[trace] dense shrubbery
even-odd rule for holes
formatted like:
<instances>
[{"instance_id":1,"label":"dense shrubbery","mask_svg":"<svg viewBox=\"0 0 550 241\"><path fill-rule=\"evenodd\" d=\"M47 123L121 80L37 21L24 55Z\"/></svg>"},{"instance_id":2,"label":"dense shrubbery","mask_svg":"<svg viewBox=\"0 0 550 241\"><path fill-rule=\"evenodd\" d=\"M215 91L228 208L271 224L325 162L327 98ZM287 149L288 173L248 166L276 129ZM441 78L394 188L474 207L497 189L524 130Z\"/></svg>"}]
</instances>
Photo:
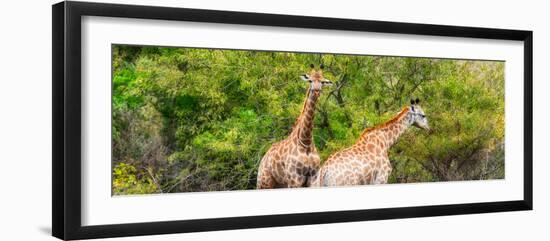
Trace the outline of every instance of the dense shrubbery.
<instances>
[{"instance_id":1,"label":"dense shrubbery","mask_svg":"<svg viewBox=\"0 0 550 241\"><path fill-rule=\"evenodd\" d=\"M390 156L394 170L390 179L391 183L504 178L504 63L500 62L391 57L279 53L267 52L122 46L114 46L113 52L113 194L124 194L251 189L255 187L256 172L259 161L271 144L286 137L301 109L308 84L299 79L299 75L306 72L310 63L325 64L325 77L335 84L324 91L317 105L314 135L316 145L323 160L330 154L353 143L364 128L386 121L403 107L411 97L420 97L432 129L429 133L413 128L405 134L391 150Z\"/></svg>"}]
</instances>

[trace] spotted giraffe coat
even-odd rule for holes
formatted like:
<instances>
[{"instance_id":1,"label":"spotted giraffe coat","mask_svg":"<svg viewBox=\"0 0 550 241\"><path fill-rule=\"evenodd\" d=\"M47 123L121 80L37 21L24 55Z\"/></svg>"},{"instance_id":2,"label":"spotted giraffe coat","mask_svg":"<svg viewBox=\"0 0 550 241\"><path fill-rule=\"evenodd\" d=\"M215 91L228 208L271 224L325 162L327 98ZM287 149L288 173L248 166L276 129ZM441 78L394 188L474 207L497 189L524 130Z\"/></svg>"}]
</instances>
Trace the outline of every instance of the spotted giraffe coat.
<instances>
[{"instance_id":1,"label":"spotted giraffe coat","mask_svg":"<svg viewBox=\"0 0 550 241\"><path fill-rule=\"evenodd\" d=\"M373 184L382 184L387 183L392 167L388 155L389 148L396 142L399 137L413 122L413 115L409 107L406 107L391 120L374 128L367 128L356 143L352 146L336 153L332 154L325 162L310 185L314 187L325 186L343 186Z\"/></svg>"},{"instance_id":2,"label":"spotted giraffe coat","mask_svg":"<svg viewBox=\"0 0 550 241\"><path fill-rule=\"evenodd\" d=\"M311 85L308 89L305 102L301 113L296 122L290 135L285 139L272 145L260 162L258 170L257 185L258 189L291 187L304 187L309 186L313 176L315 175L320 166L320 158L314 145L312 132L313 130L313 121L316 103L320 95L321 90L321 86L332 83L324 78L321 70L318 71L312 70L309 75L304 75L304 79L310 81Z\"/></svg>"}]
</instances>

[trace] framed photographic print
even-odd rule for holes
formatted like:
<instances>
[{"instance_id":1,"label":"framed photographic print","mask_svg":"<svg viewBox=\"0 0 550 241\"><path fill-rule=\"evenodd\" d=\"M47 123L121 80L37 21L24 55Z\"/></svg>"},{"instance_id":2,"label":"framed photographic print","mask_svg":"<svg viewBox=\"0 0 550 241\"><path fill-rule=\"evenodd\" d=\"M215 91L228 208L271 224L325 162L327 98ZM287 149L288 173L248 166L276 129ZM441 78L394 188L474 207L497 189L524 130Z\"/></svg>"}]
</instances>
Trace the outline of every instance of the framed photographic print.
<instances>
[{"instance_id":1,"label":"framed photographic print","mask_svg":"<svg viewBox=\"0 0 550 241\"><path fill-rule=\"evenodd\" d=\"M374 220L524 210L532 210L532 31L527 31L284 15L66 1L53 6L53 236L63 239L78 239Z\"/></svg>"}]
</instances>

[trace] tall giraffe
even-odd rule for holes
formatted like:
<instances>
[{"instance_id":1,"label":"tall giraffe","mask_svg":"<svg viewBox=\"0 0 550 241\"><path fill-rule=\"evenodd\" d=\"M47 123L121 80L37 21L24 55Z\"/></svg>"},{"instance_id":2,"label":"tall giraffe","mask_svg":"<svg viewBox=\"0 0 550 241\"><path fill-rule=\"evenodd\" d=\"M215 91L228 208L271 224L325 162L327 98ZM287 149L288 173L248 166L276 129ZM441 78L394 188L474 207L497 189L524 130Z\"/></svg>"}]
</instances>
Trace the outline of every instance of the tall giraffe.
<instances>
[{"instance_id":1,"label":"tall giraffe","mask_svg":"<svg viewBox=\"0 0 550 241\"><path fill-rule=\"evenodd\" d=\"M257 180L257 189L289 187L301 187L308 186L312 176L316 173L320 165L320 158L314 145L312 132L315 107L323 87L332 85L332 82L324 78L322 69L324 68L322 64L319 70L315 70L313 63L310 72L301 76L303 80L309 82L309 86L301 113L297 119L289 136L285 139L272 145L262 159L259 165Z\"/></svg>"},{"instance_id":2,"label":"tall giraffe","mask_svg":"<svg viewBox=\"0 0 550 241\"><path fill-rule=\"evenodd\" d=\"M322 186L339 186L373 184L386 184L392 168L388 155L388 151L396 142L401 135L412 125L429 131L428 122L423 110L419 105L419 98L415 100L411 100L411 105L402 109L399 113L390 120L373 128L368 128L364 130L360 137L353 146L333 154L328 158L312 181L311 186L317 187Z\"/></svg>"}]
</instances>

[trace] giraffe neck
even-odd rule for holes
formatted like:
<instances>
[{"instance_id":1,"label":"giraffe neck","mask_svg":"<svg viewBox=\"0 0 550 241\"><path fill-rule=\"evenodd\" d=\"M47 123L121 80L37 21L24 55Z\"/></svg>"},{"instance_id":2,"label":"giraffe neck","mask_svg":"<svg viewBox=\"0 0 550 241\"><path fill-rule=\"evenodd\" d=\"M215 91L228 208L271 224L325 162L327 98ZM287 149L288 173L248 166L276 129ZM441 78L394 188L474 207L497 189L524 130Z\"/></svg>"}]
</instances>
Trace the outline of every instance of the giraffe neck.
<instances>
[{"instance_id":1,"label":"giraffe neck","mask_svg":"<svg viewBox=\"0 0 550 241\"><path fill-rule=\"evenodd\" d=\"M312 135L315 106L319 96L319 94L309 89L308 90L302 111L300 115L297 119L296 123L292 132L292 136L298 146L304 147L308 153L313 149L313 137Z\"/></svg>"},{"instance_id":2,"label":"giraffe neck","mask_svg":"<svg viewBox=\"0 0 550 241\"><path fill-rule=\"evenodd\" d=\"M358 143L366 144L372 142L373 137L377 137L382 141L381 146L383 151L388 151L397 141L400 136L411 126L412 122L412 118L410 113L410 109L406 107L399 113L390 120L373 128L369 128L365 130L358 141Z\"/></svg>"}]
</instances>

